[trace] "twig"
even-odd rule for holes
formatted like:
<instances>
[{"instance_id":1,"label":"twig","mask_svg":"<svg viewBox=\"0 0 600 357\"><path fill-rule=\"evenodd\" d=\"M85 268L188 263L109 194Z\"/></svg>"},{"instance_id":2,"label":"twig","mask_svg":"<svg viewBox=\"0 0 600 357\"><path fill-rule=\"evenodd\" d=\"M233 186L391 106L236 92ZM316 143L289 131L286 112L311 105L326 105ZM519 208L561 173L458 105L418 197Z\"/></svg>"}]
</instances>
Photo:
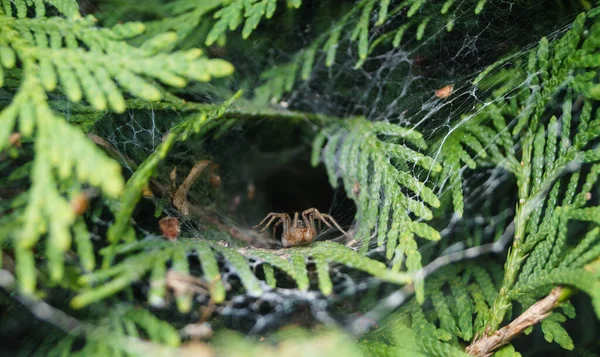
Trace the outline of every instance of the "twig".
<instances>
[{"instance_id":1,"label":"twig","mask_svg":"<svg viewBox=\"0 0 600 357\"><path fill-rule=\"evenodd\" d=\"M92 327L87 325L55 308L41 300L36 300L30 297L23 295L17 293L11 293L11 297L23 305L37 318L53 325L66 332L73 334L80 334L90 330ZM0 269L0 287L10 292L13 292L16 284L15 279L11 272L5 269Z\"/></svg>"},{"instance_id":2,"label":"twig","mask_svg":"<svg viewBox=\"0 0 600 357\"><path fill-rule=\"evenodd\" d=\"M440 268L449 264L464 260L478 257L484 254L493 253L498 253L502 252L510 241L514 232L514 222L512 222L506 229L500 239L493 243L486 244L479 246L469 248L442 256L437 258L415 273L415 280L424 279Z\"/></svg>"},{"instance_id":3,"label":"twig","mask_svg":"<svg viewBox=\"0 0 600 357\"><path fill-rule=\"evenodd\" d=\"M199 217L204 221L214 226L219 230L227 233L234 238L254 247L267 248L271 246L262 236L254 233L248 233L239 229L223 223L216 217L210 214L200 207L190 204L187 198L190 188L202 172L211 162L210 160L201 160L194 165L183 182L173 194L169 189L154 179L149 180L149 185L153 187L162 196L168 195L175 207L182 215L187 216L191 213ZM94 143L105 148L111 155L120 159L132 169L138 168L134 161L120 153L115 147L104 139L92 133L87 135Z\"/></svg>"},{"instance_id":4,"label":"twig","mask_svg":"<svg viewBox=\"0 0 600 357\"><path fill-rule=\"evenodd\" d=\"M507 344L513 339L519 335L527 328L536 324L550 315L552 310L565 300L565 296L570 294L565 294L565 288L560 286L553 289L550 294L530 307L523 313L509 324L489 336L484 334L481 338L474 340L471 345L465 349L471 355L479 357L486 357L490 356L497 350Z\"/></svg>"},{"instance_id":5,"label":"twig","mask_svg":"<svg viewBox=\"0 0 600 357\"><path fill-rule=\"evenodd\" d=\"M251 246L262 248L267 248L272 246L262 236L251 231L249 232L224 223L215 215L208 212L200 206L191 204L187 199L187 195L191 186L201 173L212 161L207 160L201 160L194 165L183 182L172 196L167 188L161 184L155 182L154 185L162 196L168 195L172 202L174 207L185 216L192 215L200 218L200 220L213 226L218 230L227 233L235 239L246 243Z\"/></svg>"},{"instance_id":6,"label":"twig","mask_svg":"<svg viewBox=\"0 0 600 357\"><path fill-rule=\"evenodd\" d=\"M188 192L193 184L197 179L202 172L211 162L210 160L201 160L196 163L192 168L183 182L174 194L172 198L173 205L185 216L189 215L189 203L187 199Z\"/></svg>"},{"instance_id":7,"label":"twig","mask_svg":"<svg viewBox=\"0 0 600 357\"><path fill-rule=\"evenodd\" d=\"M113 145L103 138L90 132L87 136L91 140L97 145L102 147L115 158L120 159L124 163L129 166L129 167L133 172L138 166L135 161L123 154L113 146Z\"/></svg>"}]
</instances>

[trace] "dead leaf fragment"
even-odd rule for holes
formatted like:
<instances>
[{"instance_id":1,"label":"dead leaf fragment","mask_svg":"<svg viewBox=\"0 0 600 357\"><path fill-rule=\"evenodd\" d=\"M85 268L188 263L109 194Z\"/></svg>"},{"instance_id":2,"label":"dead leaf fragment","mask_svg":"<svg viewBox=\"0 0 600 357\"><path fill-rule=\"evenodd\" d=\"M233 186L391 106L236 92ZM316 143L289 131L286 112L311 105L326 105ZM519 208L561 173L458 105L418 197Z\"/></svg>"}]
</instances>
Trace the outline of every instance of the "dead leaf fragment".
<instances>
[{"instance_id":1,"label":"dead leaf fragment","mask_svg":"<svg viewBox=\"0 0 600 357\"><path fill-rule=\"evenodd\" d=\"M89 205L89 200L88 195L82 192L80 192L73 197L70 202L71 207L75 214L79 216L83 214L87 209Z\"/></svg>"},{"instance_id":2,"label":"dead leaf fragment","mask_svg":"<svg viewBox=\"0 0 600 357\"><path fill-rule=\"evenodd\" d=\"M180 233L180 225L179 220L175 217L170 216L162 218L159 222L159 225L163 236L170 240L176 240Z\"/></svg>"},{"instance_id":3,"label":"dead leaf fragment","mask_svg":"<svg viewBox=\"0 0 600 357\"><path fill-rule=\"evenodd\" d=\"M20 147L21 147L21 134L18 132L15 132L11 133L8 140L9 146Z\"/></svg>"},{"instance_id":4,"label":"dead leaf fragment","mask_svg":"<svg viewBox=\"0 0 600 357\"><path fill-rule=\"evenodd\" d=\"M219 188L221 184L221 178L220 176L216 174L212 174L209 179L209 181L212 187L215 189Z\"/></svg>"},{"instance_id":5,"label":"dead leaf fragment","mask_svg":"<svg viewBox=\"0 0 600 357\"><path fill-rule=\"evenodd\" d=\"M256 189L255 185L251 182L250 182L247 187L247 199L249 200L253 200L255 197L256 193Z\"/></svg>"},{"instance_id":6,"label":"dead leaf fragment","mask_svg":"<svg viewBox=\"0 0 600 357\"><path fill-rule=\"evenodd\" d=\"M448 97L452 94L453 90L453 85L449 84L435 91L435 95L437 98L441 98L443 99Z\"/></svg>"}]
</instances>

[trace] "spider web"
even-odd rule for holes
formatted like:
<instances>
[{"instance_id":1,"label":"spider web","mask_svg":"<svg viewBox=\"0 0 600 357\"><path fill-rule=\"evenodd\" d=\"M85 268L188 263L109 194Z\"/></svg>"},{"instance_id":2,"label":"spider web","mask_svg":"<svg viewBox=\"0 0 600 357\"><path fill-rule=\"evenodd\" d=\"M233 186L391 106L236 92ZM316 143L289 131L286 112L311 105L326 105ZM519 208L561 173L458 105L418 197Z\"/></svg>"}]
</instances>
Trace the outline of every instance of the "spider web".
<instances>
[{"instance_id":1,"label":"spider web","mask_svg":"<svg viewBox=\"0 0 600 357\"><path fill-rule=\"evenodd\" d=\"M416 32L406 32L400 47L382 46L375 49L360 68L355 68L359 56L349 30L342 33L335 62L331 67L325 66L325 52L319 52L309 79L295 84L293 90L271 106L279 110L316 113L340 117L363 116L372 121L385 121L419 130L429 142L443 142L457 124L466 122L475 115L474 106L485 102L489 93L473 85L472 81L483 68L510 54L515 58L537 44L542 35L551 39L563 34L579 9L575 8L560 13L544 11L542 6L532 7L530 2L513 0L488 3L481 15L475 15L465 1L459 1L454 8L454 31L448 32L433 21L419 41ZM291 213L313 207L330 214L345 228L353 226L356 209L343 191L329 189L324 168L309 168L310 140L321 127L308 119L292 123L279 119L265 118L252 121L237 122L223 135L192 138L174 148L162 165L156 179L167 187L170 182L170 174L176 166L179 183L198 160L209 159L219 167L202 175L190 190L188 198L192 203L206 207L227 225L243 230L253 226L270 211ZM302 293L292 288L277 288L259 298L241 295L228 302L220 312L232 327L256 333L294 321L309 324L313 321L350 323L354 313L364 312L377 305L377 298L367 296L374 291L379 298L392 292L394 287L382 285L373 278L333 267L335 297L327 299L315 292ZM420 247L425 263L450 252L491 242L506 225L515 203L508 199L502 200L513 187L507 187L508 174L499 167L482 167L465 177L465 217L459 218L448 211L434 224L442 234L442 241L423 243ZM270 40L286 27L276 20L260 26L253 36L223 57L237 66L233 81L216 84L234 90L248 86L248 78L257 78L260 71L285 62L314 38L313 33L328 26L312 24L326 18L317 16L321 10L331 9L332 2L306 2L306 12L295 13L295 47ZM155 150L170 127L183 119L180 113L154 110L134 110L123 116L109 116L94 129L125 156L138 164ZM182 222L182 236L201 236L205 228L202 223L187 219L167 204L162 214L177 216ZM398 12L387 21L393 27L406 21L406 12ZM138 221L140 233L157 234L157 226ZM437 97L434 91L449 85L454 87L448 98ZM217 102L226 98L206 96L206 88L200 88L204 101ZM369 34L370 44L384 33L375 27ZM440 159L441 146L430 147L430 156ZM447 190L447 182L443 181L436 187L439 197ZM220 176L220 187L211 186L210 174ZM383 256L381 249L374 249L368 254L375 258ZM331 239L337 237L334 231L317 239ZM267 68L261 55L269 53ZM227 279L235 279L235 274L226 274Z\"/></svg>"}]
</instances>

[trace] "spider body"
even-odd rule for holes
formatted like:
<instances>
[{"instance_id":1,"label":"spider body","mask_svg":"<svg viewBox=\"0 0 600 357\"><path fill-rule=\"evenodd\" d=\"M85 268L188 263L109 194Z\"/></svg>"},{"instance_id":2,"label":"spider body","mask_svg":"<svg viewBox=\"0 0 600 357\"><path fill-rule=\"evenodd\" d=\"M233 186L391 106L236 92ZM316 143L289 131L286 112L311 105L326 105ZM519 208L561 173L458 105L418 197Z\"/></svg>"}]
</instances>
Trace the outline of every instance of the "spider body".
<instances>
[{"instance_id":1,"label":"spider body","mask_svg":"<svg viewBox=\"0 0 600 357\"><path fill-rule=\"evenodd\" d=\"M283 224L283 231L281 239L283 247L289 247L299 245L308 244L313 241L317 234L317 229L315 226L315 221L319 221L319 229L322 222L330 228L332 228L332 224L347 237L351 238L349 234L344 231L330 215L321 213L315 208L309 208L301 213L295 212L293 220L287 213L278 213L270 212L255 228L264 225L260 232L262 232L273 223L273 234L274 236L278 225Z\"/></svg>"}]
</instances>

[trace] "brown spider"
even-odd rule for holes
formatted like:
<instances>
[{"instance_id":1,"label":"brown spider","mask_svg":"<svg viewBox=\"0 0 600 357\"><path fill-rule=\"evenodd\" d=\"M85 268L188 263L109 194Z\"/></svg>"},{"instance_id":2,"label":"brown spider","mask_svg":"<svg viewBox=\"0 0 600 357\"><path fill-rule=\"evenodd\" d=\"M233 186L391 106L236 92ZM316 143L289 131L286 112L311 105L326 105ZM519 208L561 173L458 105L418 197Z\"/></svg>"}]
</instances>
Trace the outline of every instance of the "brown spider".
<instances>
[{"instance_id":1,"label":"brown spider","mask_svg":"<svg viewBox=\"0 0 600 357\"><path fill-rule=\"evenodd\" d=\"M309 208L301 213L302 219L299 219L299 212L295 212L293 221L287 213L277 213L271 212L257 225L252 228L260 227L264 222L268 221L260 231L261 233L270 226L274 221L273 230L273 236L275 236L276 227L283 223L282 243L284 248L303 244L307 244L313 241L317 234L317 230L314 223L314 219L319 221L319 230L321 222L325 223L329 228L333 228L330 222L341 232L348 237L352 238L348 233L344 231L330 215L321 213L315 208Z\"/></svg>"}]
</instances>

